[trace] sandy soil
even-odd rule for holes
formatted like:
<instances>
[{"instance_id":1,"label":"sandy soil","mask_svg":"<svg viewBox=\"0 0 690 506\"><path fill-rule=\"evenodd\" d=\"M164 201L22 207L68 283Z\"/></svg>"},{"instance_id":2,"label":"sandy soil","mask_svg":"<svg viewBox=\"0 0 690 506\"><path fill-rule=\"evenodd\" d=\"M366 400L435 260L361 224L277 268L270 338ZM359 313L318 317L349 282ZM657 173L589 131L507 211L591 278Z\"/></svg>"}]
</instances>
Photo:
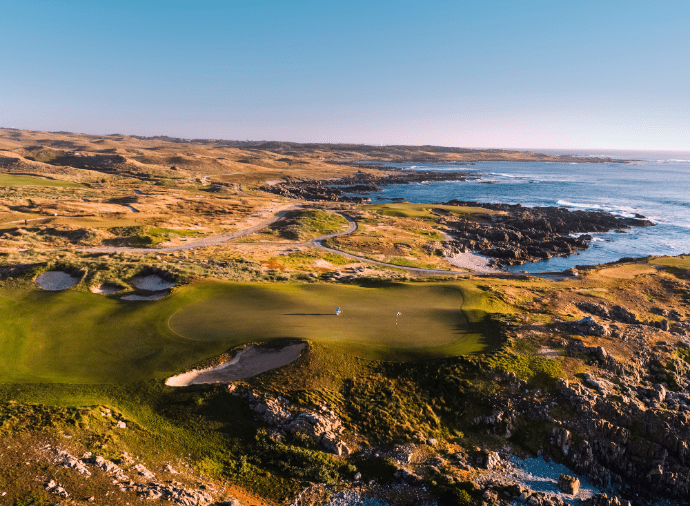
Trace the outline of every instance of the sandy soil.
<instances>
[{"instance_id":1,"label":"sandy soil","mask_svg":"<svg viewBox=\"0 0 690 506\"><path fill-rule=\"evenodd\" d=\"M490 259L476 253L468 252L461 253L453 257L445 257L446 261L452 265L460 268L467 269L479 274L491 274L504 273L500 270L489 266Z\"/></svg>"},{"instance_id":2,"label":"sandy soil","mask_svg":"<svg viewBox=\"0 0 690 506\"><path fill-rule=\"evenodd\" d=\"M539 355L553 359L558 359L559 355L557 351L551 348L547 347L541 347L537 352Z\"/></svg>"},{"instance_id":3,"label":"sandy soil","mask_svg":"<svg viewBox=\"0 0 690 506\"><path fill-rule=\"evenodd\" d=\"M92 286L90 289L92 293L104 295L109 295L114 294L124 289L125 287L116 284L110 283L105 283L98 285Z\"/></svg>"},{"instance_id":4,"label":"sandy soil","mask_svg":"<svg viewBox=\"0 0 690 506\"><path fill-rule=\"evenodd\" d=\"M149 301L158 300L163 298L171 292L168 290L164 290L162 291L158 291L148 295L132 294L125 295L121 297L122 300L133 301Z\"/></svg>"},{"instance_id":5,"label":"sandy soil","mask_svg":"<svg viewBox=\"0 0 690 506\"><path fill-rule=\"evenodd\" d=\"M137 288L142 290L153 291L167 290L175 286L175 283L170 282L157 275L150 275L132 278L131 283Z\"/></svg>"},{"instance_id":6,"label":"sandy soil","mask_svg":"<svg viewBox=\"0 0 690 506\"><path fill-rule=\"evenodd\" d=\"M187 386L195 384L204 384L220 382L229 382L255 376L264 372L287 365L297 360L306 347L306 343L300 343L278 348L268 348L249 346L237 353L233 359L218 366L202 370L194 370L166 379L167 386Z\"/></svg>"},{"instance_id":7,"label":"sandy soil","mask_svg":"<svg viewBox=\"0 0 690 506\"><path fill-rule=\"evenodd\" d=\"M39 275L35 280L36 284L42 289L50 291L58 291L67 289L77 284L81 278L74 276L62 271L48 271Z\"/></svg>"}]
</instances>

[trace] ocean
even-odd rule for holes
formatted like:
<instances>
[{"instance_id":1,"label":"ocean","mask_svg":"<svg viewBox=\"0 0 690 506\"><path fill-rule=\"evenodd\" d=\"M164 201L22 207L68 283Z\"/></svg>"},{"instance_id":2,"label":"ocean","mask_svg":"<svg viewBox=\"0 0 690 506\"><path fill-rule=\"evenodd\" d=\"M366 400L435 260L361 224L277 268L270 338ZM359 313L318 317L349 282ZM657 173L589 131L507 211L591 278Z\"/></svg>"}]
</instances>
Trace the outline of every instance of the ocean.
<instances>
[{"instance_id":1,"label":"ocean","mask_svg":"<svg viewBox=\"0 0 690 506\"><path fill-rule=\"evenodd\" d=\"M639 213L653 222L656 226L626 229L624 233L615 232L592 234L594 238L587 250L578 254L509 267L511 271L539 272L562 270L579 265L588 265L612 262L624 257L675 255L690 253L690 151L677 152L663 151L577 151L535 150L551 154L564 154L634 160L629 163L482 162L468 163L459 162L441 163L381 163L405 170L459 171L477 174L478 179L471 181L444 181L391 185L384 187L382 191L363 195L371 198L373 203L390 202L401 198L408 202L431 203L445 202L453 199L486 203L501 203L520 204L527 207L544 206L555 206L573 209L601 210L622 216L632 217Z\"/></svg>"}]
</instances>

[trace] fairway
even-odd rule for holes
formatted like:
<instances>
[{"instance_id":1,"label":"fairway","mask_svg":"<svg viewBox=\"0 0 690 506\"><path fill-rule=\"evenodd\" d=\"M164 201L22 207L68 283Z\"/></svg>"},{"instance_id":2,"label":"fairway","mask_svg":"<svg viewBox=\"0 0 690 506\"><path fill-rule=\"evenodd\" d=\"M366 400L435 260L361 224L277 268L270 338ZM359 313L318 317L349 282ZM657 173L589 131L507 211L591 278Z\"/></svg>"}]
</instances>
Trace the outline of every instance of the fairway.
<instances>
[{"instance_id":1,"label":"fairway","mask_svg":"<svg viewBox=\"0 0 690 506\"><path fill-rule=\"evenodd\" d=\"M0 381L23 382L106 383L162 378L241 344L283 338L297 338L322 342L337 351L372 359L409 360L481 352L488 342L481 319L489 308L479 292L459 283L434 284L426 283L394 284L373 288L357 286L316 284L245 284L225 282L204 282L176 289L171 296L156 302L127 302L72 289L53 293L35 289L0 289ZM344 311L339 317L335 315L336 306Z\"/></svg>"},{"instance_id":2,"label":"fairway","mask_svg":"<svg viewBox=\"0 0 690 506\"><path fill-rule=\"evenodd\" d=\"M0 187L21 186L37 186L60 187L77 187L82 185L76 183L65 181L49 179L22 175L0 174Z\"/></svg>"}]
</instances>

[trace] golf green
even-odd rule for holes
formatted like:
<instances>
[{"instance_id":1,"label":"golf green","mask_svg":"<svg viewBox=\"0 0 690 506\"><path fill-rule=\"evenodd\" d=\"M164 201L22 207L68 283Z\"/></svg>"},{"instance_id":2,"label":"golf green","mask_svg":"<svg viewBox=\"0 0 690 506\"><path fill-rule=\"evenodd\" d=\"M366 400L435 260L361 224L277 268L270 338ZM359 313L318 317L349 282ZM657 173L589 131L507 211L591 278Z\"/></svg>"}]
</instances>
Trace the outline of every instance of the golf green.
<instances>
[{"instance_id":1,"label":"golf green","mask_svg":"<svg viewBox=\"0 0 690 506\"><path fill-rule=\"evenodd\" d=\"M220 340L228 341L283 338L301 338L348 347L353 353L395 356L413 351L425 355L446 355L450 346L458 354L479 351L484 347L478 342L477 335L468 333L468 320L462 310L463 298L461 290L456 286L444 284L433 285L397 284L392 286L372 288L342 285L230 285L225 292L182 308L170 318L169 325L176 334L197 341ZM341 314L336 315L336 308L341 308Z\"/></svg>"},{"instance_id":2,"label":"golf green","mask_svg":"<svg viewBox=\"0 0 690 506\"><path fill-rule=\"evenodd\" d=\"M492 308L474 287L460 283L404 283L373 287L321 284L246 284L223 282L203 282L176 289L170 297L154 302L128 302L73 289L55 293L34 289L0 288L0 381L23 382L105 383L161 378L241 344L283 338L300 338L324 343L341 352L372 359L407 360L482 352L489 339L481 322L483 315ZM339 316L334 315L337 306L343 310Z\"/></svg>"}]
</instances>

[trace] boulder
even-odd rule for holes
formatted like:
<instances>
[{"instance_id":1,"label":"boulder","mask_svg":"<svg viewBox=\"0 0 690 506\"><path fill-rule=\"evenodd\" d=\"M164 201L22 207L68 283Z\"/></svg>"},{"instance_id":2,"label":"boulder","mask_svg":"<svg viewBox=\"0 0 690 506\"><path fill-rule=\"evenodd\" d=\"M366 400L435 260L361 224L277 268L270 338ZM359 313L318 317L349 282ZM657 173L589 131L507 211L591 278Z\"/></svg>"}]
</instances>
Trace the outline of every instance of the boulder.
<instances>
[{"instance_id":1,"label":"boulder","mask_svg":"<svg viewBox=\"0 0 690 506\"><path fill-rule=\"evenodd\" d=\"M91 473L81 461L67 452L60 450L56 451L57 455L55 460L64 467L75 469L77 472L86 476L90 476Z\"/></svg>"},{"instance_id":2,"label":"boulder","mask_svg":"<svg viewBox=\"0 0 690 506\"><path fill-rule=\"evenodd\" d=\"M608 497L604 492L599 494L595 495L589 499L588 504L592 506L632 506L631 502L626 500L622 500L615 496Z\"/></svg>"},{"instance_id":3,"label":"boulder","mask_svg":"<svg viewBox=\"0 0 690 506\"><path fill-rule=\"evenodd\" d=\"M573 476L561 474L558 479L558 486L564 493L572 495L576 495L579 491L580 485L579 479Z\"/></svg>"},{"instance_id":4,"label":"boulder","mask_svg":"<svg viewBox=\"0 0 690 506\"><path fill-rule=\"evenodd\" d=\"M590 316L587 316L580 320L568 322L566 322L565 326L572 331L581 335L608 336L610 332L607 327L599 323Z\"/></svg>"}]
</instances>

